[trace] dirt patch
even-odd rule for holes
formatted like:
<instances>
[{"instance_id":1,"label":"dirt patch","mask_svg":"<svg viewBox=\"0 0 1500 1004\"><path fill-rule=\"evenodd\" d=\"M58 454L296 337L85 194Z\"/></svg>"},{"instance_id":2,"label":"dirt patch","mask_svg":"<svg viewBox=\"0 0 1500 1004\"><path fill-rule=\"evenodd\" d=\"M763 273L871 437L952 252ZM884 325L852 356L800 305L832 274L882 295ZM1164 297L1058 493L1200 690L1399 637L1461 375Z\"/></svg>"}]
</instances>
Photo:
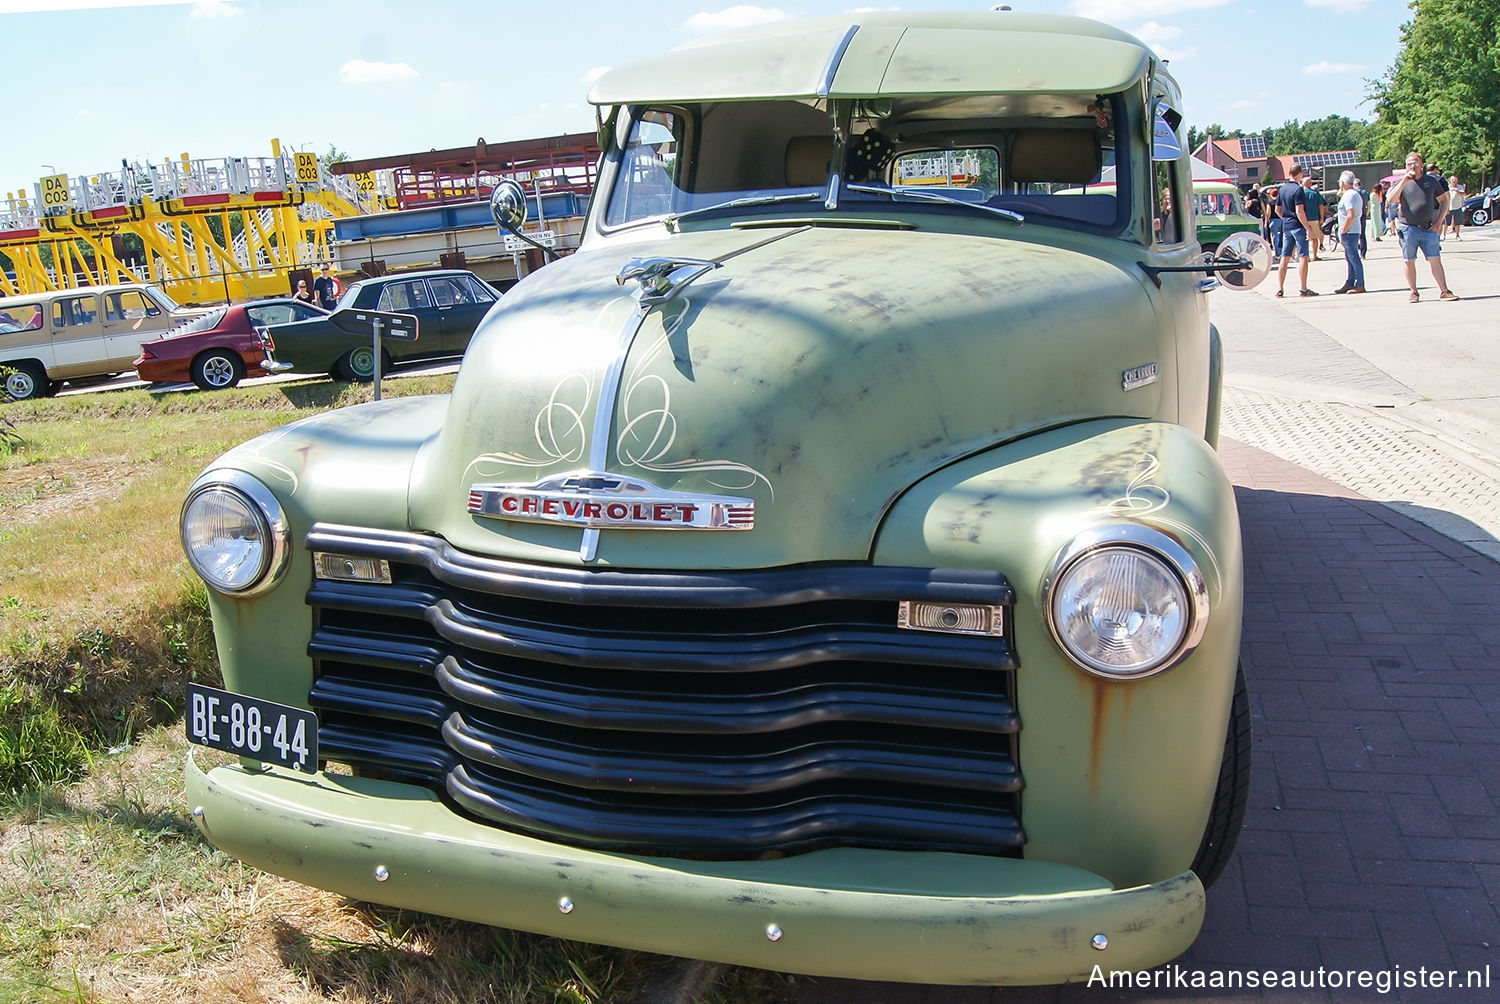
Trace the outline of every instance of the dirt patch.
<instances>
[{"instance_id":1,"label":"dirt patch","mask_svg":"<svg viewBox=\"0 0 1500 1004\"><path fill-rule=\"evenodd\" d=\"M139 474L137 469L123 469L117 464L106 460L92 459L65 466L51 463L0 469L0 511L5 512L7 524L18 525L39 522L61 513L87 509L97 510L118 499Z\"/></svg>"}]
</instances>

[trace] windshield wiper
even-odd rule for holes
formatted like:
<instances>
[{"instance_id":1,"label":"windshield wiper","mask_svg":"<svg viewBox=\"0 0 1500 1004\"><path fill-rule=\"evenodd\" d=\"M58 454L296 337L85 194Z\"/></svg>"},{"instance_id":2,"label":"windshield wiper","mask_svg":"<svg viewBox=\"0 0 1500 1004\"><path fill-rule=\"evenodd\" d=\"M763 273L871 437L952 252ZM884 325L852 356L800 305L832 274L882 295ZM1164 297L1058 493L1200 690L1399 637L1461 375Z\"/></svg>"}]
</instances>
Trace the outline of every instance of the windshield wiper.
<instances>
[{"instance_id":1,"label":"windshield wiper","mask_svg":"<svg viewBox=\"0 0 1500 1004\"><path fill-rule=\"evenodd\" d=\"M740 198L713 205L667 215L661 221L670 230L674 229L678 221L686 218L720 210L803 201L813 201L824 197L818 193L805 193L801 194L787 194L772 196L757 196Z\"/></svg>"},{"instance_id":2,"label":"windshield wiper","mask_svg":"<svg viewBox=\"0 0 1500 1004\"><path fill-rule=\"evenodd\" d=\"M1009 220L1020 226L1024 224L1025 218L1022 214L1006 209L977 204L932 192L907 188L895 189L889 187L860 184L850 184L846 186L850 191L868 194L885 195L895 200L899 197L958 206L1000 216Z\"/></svg>"}]
</instances>

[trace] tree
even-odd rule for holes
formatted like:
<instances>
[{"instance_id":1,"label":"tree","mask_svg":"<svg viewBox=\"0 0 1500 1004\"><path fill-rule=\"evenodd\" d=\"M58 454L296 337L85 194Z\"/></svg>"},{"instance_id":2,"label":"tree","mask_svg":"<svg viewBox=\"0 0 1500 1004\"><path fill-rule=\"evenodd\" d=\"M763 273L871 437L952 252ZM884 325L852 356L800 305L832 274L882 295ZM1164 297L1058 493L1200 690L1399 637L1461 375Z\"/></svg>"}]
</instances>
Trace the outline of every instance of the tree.
<instances>
[{"instance_id":1,"label":"tree","mask_svg":"<svg viewBox=\"0 0 1500 1004\"><path fill-rule=\"evenodd\" d=\"M1401 49L1383 79L1368 82L1378 115L1374 147L1381 156L1400 162L1409 150L1417 150L1429 162L1472 182L1487 183L1500 155L1500 52L1500 0L1411 0L1412 20L1401 27Z\"/></svg>"}]
</instances>

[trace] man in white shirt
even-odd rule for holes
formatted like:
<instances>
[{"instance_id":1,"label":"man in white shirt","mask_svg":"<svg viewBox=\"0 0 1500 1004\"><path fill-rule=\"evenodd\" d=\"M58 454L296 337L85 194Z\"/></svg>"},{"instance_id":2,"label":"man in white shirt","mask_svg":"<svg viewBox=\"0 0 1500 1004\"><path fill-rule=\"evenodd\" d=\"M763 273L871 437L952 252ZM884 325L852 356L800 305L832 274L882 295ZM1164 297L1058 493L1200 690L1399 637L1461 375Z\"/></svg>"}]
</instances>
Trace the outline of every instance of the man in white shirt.
<instances>
[{"instance_id":1,"label":"man in white shirt","mask_svg":"<svg viewBox=\"0 0 1500 1004\"><path fill-rule=\"evenodd\" d=\"M1340 176L1336 232L1339 236L1347 267L1346 283L1334 292L1340 294L1361 294L1366 292L1365 287L1364 270L1359 248L1360 222L1363 211L1363 195L1355 188L1356 177L1353 171L1345 169Z\"/></svg>"}]
</instances>

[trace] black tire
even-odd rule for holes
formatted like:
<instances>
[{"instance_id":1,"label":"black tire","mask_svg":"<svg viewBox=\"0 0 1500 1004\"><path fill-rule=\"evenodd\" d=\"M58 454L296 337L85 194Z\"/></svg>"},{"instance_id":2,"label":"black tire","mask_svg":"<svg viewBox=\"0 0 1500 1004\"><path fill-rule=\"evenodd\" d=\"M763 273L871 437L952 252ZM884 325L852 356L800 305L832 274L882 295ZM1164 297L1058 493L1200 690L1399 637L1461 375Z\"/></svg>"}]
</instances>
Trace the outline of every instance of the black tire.
<instances>
[{"instance_id":1,"label":"black tire","mask_svg":"<svg viewBox=\"0 0 1500 1004\"><path fill-rule=\"evenodd\" d=\"M350 381L369 382L373 381L374 363L374 354L373 347L361 346L350 350L340 357L336 365L339 378Z\"/></svg>"},{"instance_id":2,"label":"black tire","mask_svg":"<svg viewBox=\"0 0 1500 1004\"><path fill-rule=\"evenodd\" d=\"M1470 212L1469 225L1474 226L1483 226L1489 223L1491 219L1491 210L1481 207Z\"/></svg>"},{"instance_id":3,"label":"black tire","mask_svg":"<svg viewBox=\"0 0 1500 1004\"><path fill-rule=\"evenodd\" d=\"M200 389L207 390L229 389L238 385L245 373L243 362L238 353L225 349L212 349L202 353L193 360L190 370L191 379Z\"/></svg>"},{"instance_id":4,"label":"black tire","mask_svg":"<svg viewBox=\"0 0 1500 1004\"><path fill-rule=\"evenodd\" d=\"M1237 668L1231 711L1218 780L1208 820L1192 868L1206 889L1220 876L1232 855L1242 826L1250 787L1253 736L1246 678L1242 666Z\"/></svg>"},{"instance_id":5,"label":"black tire","mask_svg":"<svg viewBox=\"0 0 1500 1004\"><path fill-rule=\"evenodd\" d=\"M48 396L54 387L42 367L35 363L24 361L2 365L8 372L4 376L4 391L9 398L16 401L27 400Z\"/></svg>"}]
</instances>

